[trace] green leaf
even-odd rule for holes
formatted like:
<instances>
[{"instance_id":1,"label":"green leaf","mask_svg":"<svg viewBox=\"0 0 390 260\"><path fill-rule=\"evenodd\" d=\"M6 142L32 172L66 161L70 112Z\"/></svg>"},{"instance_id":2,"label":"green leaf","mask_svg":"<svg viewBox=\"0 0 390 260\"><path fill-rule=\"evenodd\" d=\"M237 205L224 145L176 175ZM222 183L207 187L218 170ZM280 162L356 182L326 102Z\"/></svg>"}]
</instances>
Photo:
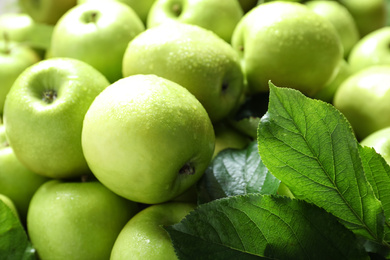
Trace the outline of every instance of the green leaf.
<instances>
[{"instance_id":1,"label":"green leaf","mask_svg":"<svg viewBox=\"0 0 390 260\"><path fill-rule=\"evenodd\" d=\"M358 143L349 124L343 115L331 105L325 102L308 98L297 90L276 87L270 83L270 96L269 109L266 115L261 119L258 130L259 153L268 169L289 188L295 197L313 203L334 215L354 233L379 243L383 243L383 228L384 218L381 203L375 196L373 191L365 176L359 152Z\"/></svg>"},{"instance_id":2,"label":"green leaf","mask_svg":"<svg viewBox=\"0 0 390 260\"><path fill-rule=\"evenodd\" d=\"M384 212L385 218L385 240L390 242L390 167L383 157L380 154L376 153L375 149L370 147L364 147L360 145L359 150L361 156L365 174L367 179L371 185L373 189L375 196L381 201Z\"/></svg>"},{"instance_id":3,"label":"green leaf","mask_svg":"<svg viewBox=\"0 0 390 260\"><path fill-rule=\"evenodd\" d=\"M280 181L273 176L263 164L258 152L257 141L253 141L246 148L241 150L233 149L227 149L220 152L214 159L198 183L197 187L199 203L205 203L217 199L230 196L241 195L251 193L272 194L276 194L280 183Z\"/></svg>"},{"instance_id":4,"label":"green leaf","mask_svg":"<svg viewBox=\"0 0 390 260\"><path fill-rule=\"evenodd\" d=\"M303 201L282 196L254 194L235 196L213 201L199 206L187 216L181 222L166 228L170 236L179 259L303 259L354 259L369 259L366 253L359 245L356 238L352 232L339 223L335 217L316 206Z\"/></svg>"},{"instance_id":5,"label":"green leaf","mask_svg":"<svg viewBox=\"0 0 390 260\"><path fill-rule=\"evenodd\" d=\"M32 246L23 227L20 222L18 218L12 211L4 202L0 200L0 255L2 260L11 260L15 259L26 260L36 260L35 250Z\"/></svg>"}]
</instances>

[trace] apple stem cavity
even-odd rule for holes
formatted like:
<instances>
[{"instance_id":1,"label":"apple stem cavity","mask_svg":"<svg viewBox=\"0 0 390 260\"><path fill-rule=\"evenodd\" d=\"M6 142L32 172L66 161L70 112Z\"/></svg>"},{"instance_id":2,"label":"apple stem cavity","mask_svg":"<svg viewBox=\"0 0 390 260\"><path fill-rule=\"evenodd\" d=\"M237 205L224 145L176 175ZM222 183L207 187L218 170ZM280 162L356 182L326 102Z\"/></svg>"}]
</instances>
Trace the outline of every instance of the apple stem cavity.
<instances>
[{"instance_id":1,"label":"apple stem cavity","mask_svg":"<svg viewBox=\"0 0 390 260\"><path fill-rule=\"evenodd\" d=\"M181 15L180 14L182 13L182 8L181 4L177 3L176 3L172 5L172 10L173 12L177 17Z\"/></svg>"},{"instance_id":2,"label":"apple stem cavity","mask_svg":"<svg viewBox=\"0 0 390 260\"><path fill-rule=\"evenodd\" d=\"M47 90L43 92L42 96L42 100L47 103L50 104L54 102L56 100L57 96L57 92L53 90Z\"/></svg>"},{"instance_id":3,"label":"apple stem cavity","mask_svg":"<svg viewBox=\"0 0 390 260\"><path fill-rule=\"evenodd\" d=\"M227 90L229 86L229 84L227 80L225 80L227 79L223 80L222 87L221 86L222 93L225 93Z\"/></svg>"},{"instance_id":4,"label":"apple stem cavity","mask_svg":"<svg viewBox=\"0 0 390 260\"><path fill-rule=\"evenodd\" d=\"M84 14L84 22L87 23L96 23L96 22L98 18L99 13L96 11L91 11Z\"/></svg>"},{"instance_id":5,"label":"apple stem cavity","mask_svg":"<svg viewBox=\"0 0 390 260\"><path fill-rule=\"evenodd\" d=\"M179 171L179 174L182 175L194 175L195 173L195 168L190 162L186 162L188 163L185 163Z\"/></svg>"},{"instance_id":6,"label":"apple stem cavity","mask_svg":"<svg viewBox=\"0 0 390 260\"><path fill-rule=\"evenodd\" d=\"M3 34L4 45L4 49L3 53L8 54L12 53L11 52L10 44L9 44L10 42L8 33L4 31Z\"/></svg>"}]
</instances>

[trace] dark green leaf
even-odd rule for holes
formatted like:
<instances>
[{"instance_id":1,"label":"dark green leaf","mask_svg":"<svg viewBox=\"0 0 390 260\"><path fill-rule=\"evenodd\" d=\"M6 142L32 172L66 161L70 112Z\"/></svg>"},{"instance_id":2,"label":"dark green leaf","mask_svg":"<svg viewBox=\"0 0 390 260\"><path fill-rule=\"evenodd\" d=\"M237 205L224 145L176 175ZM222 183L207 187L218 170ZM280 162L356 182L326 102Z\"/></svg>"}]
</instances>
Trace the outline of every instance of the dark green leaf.
<instances>
[{"instance_id":1,"label":"dark green leaf","mask_svg":"<svg viewBox=\"0 0 390 260\"><path fill-rule=\"evenodd\" d=\"M358 143L349 124L343 115L331 105L321 101L308 98L296 90L276 87L270 83L270 98L269 109L266 115L261 119L258 130L259 151L264 163L270 171L288 187L295 197L313 203L334 215L353 232L366 238L381 243L383 242L383 227L384 219L382 207L380 201L375 197L374 193L365 176L358 148Z\"/></svg>"},{"instance_id":2,"label":"dark green leaf","mask_svg":"<svg viewBox=\"0 0 390 260\"><path fill-rule=\"evenodd\" d=\"M13 259L22 260L36 260L35 251L32 246L28 239L25 231L18 218L12 211L4 202L0 200L0 256L2 260L15 260Z\"/></svg>"},{"instance_id":3,"label":"dark green leaf","mask_svg":"<svg viewBox=\"0 0 390 260\"><path fill-rule=\"evenodd\" d=\"M366 252L359 245L353 233L338 222L336 218L322 209L306 202L282 196L254 194L236 196L213 201L199 206L179 223L166 228L172 240L179 259L311 259L354 259L368 259Z\"/></svg>"},{"instance_id":4,"label":"dark green leaf","mask_svg":"<svg viewBox=\"0 0 390 260\"><path fill-rule=\"evenodd\" d=\"M280 181L273 176L263 164L258 152L257 141L253 141L247 148L241 150L231 149L227 149L220 152L214 159L197 185L199 203L205 203L217 199L230 196L247 194L249 193L276 194Z\"/></svg>"}]
</instances>

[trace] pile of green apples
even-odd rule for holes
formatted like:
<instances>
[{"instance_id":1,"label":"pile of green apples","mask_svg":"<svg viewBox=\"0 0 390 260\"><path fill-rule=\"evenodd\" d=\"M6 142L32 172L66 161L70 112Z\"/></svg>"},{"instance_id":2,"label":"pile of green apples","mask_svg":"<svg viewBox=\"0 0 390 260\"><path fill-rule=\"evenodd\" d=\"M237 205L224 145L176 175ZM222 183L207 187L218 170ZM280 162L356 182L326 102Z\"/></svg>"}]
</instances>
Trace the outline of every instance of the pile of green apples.
<instances>
[{"instance_id":1,"label":"pile of green apples","mask_svg":"<svg viewBox=\"0 0 390 260\"><path fill-rule=\"evenodd\" d=\"M269 82L281 87L297 89L308 97L329 103L346 116L358 140L374 148L390 163L390 27L387 0L290 1L234 0L16 0L8 2L13 12L1 12L0 20L0 200L11 208L31 242L36 259L177 259L170 237L163 227L179 222L197 206L197 183L216 155L224 149L242 149L257 138L257 125L267 109Z\"/></svg>"}]
</instances>

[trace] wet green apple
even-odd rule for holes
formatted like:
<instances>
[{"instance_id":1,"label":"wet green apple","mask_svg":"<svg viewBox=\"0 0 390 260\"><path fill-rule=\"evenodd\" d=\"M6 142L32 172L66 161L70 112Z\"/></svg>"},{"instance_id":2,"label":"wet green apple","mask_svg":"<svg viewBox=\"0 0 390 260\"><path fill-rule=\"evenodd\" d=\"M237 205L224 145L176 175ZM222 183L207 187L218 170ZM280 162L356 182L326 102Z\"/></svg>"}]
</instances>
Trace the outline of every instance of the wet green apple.
<instances>
[{"instance_id":1,"label":"wet green apple","mask_svg":"<svg viewBox=\"0 0 390 260\"><path fill-rule=\"evenodd\" d=\"M115 260L140 259L152 259L157 260L174 259L178 259L176 255L170 238L164 226L172 225L179 222L196 207L195 204L175 202L169 202L161 204L152 205L141 211L137 214L127 223L118 236L113 247L110 259Z\"/></svg>"},{"instance_id":2,"label":"wet green apple","mask_svg":"<svg viewBox=\"0 0 390 260\"><path fill-rule=\"evenodd\" d=\"M37 174L52 178L69 178L91 173L84 157L81 145L81 137L82 125L85 113L96 96L109 85L107 79L98 71L91 66L81 61L68 58L53 58L47 60L43 60L31 66L22 72L9 91L4 106L4 123L6 127L6 134L9 142L17 158L29 169Z\"/></svg>"},{"instance_id":3,"label":"wet green apple","mask_svg":"<svg viewBox=\"0 0 390 260\"><path fill-rule=\"evenodd\" d=\"M123 227L138 211L138 205L115 194L108 189L103 185L95 180L83 182L68 182L57 180L52 180L42 185L36 192L31 201L27 218L27 231L33 245L37 252L39 259L46 260L56 259L59 260L78 259L82 260L89 259L97 260L102 259L109 259L111 250L118 235Z\"/></svg>"},{"instance_id":4,"label":"wet green apple","mask_svg":"<svg viewBox=\"0 0 390 260\"><path fill-rule=\"evenodd\" d=\"M96 97L85 116L82 134L82 145L86 160L95 176L106 186L114 192L130 200L147 204L161 203L172 199L181 194L194 184L203 174L212 158L215 142L214 130L209 117L206 111L198 100L185 88L169 80L153 75L133 75L120 80L112 84Z\"/></svg>"},{"instance_id":5,"label":"wet green apple","mask_svg":"<svg viewBox=\"0 0 390 260\"><path fill-rule=\"evenodd\" d=\"M139 74L154 74L175 82L188 89L201 103L205 108L213 122L220 121L232 113L237 106L244 92L244 79L238 55L232 47L212 32L198 26L174 22L151 28L140 34L129 43L123 58L123 77Z\"/></svg>"},{"instance_id":6,"label":"wet green apple","mask_svg":"<svg viewBox=\"0 0 390 260\"><path fill-rule=\"evenodd\" d=\"M245 76L248 83L249 91L253 93L265 92L269 90L268 84L270 80L277 86L295 88L307 95L312 96L336 75L339 62L343 55L342 44L335 28L328 20L315 13L303 4L299 3L279 1L274 1L268 3L260 4L244 15L235 29L232 38L232 45L240 55Z\"/></svg>"},{"instance_id":7,"label":"wet green apple","mask_svg":"<svg viewBox=\"0 0 390 260\"><path fill-rule=\"evenodd\" d=\"M388 164L390 164L390 127L387 127L380 129L372 133L363 139L360 143L361 145L370 147L374 148L376 152L380 154L385 159Z\"/></svg>"}]
</instances>

